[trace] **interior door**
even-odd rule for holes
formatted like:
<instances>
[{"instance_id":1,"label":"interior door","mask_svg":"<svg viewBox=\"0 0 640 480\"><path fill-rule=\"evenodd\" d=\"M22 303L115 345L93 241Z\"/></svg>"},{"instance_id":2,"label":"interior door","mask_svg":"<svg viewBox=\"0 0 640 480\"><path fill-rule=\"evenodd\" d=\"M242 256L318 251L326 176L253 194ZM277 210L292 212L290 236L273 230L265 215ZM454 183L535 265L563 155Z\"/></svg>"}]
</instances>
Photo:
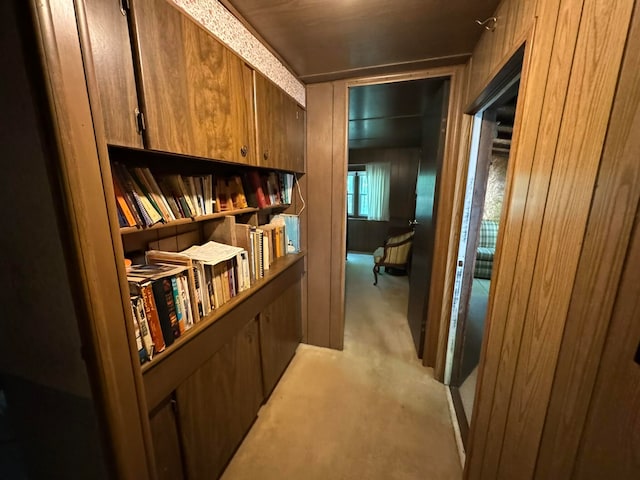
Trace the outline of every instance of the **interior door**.
<instances>
[{"instance_id":1,"label":"interior door","mask_svg":"<svg viewBox=\"0 0 640 480\"><path fill-rule=\"evenodd\" d=\"M422 143L422 153L419 166L416 189L415 231L409 281L408 321L418 357L422 359L426 322L426 316L428 303L435 236L436 215L437 179L442 163L445 139L450 83L447 79L429 101L423 116Z\"/></svg>"}]
</instances>

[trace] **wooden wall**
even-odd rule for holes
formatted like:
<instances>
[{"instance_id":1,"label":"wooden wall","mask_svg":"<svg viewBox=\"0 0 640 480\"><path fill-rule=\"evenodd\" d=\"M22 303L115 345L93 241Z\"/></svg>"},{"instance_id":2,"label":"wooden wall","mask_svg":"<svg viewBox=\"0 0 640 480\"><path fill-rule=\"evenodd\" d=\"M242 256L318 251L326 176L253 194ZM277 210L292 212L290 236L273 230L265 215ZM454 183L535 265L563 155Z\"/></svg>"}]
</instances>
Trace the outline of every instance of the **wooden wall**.
<instances>
[{"instance_id":1,"label":"wooden wall","mask_svg":"<svg viewBox=\"0 0 640 480\"><path fill-rule=\"evenodd\" d=\"M527 21L526 49L507 186L481 362L465 474L467 479L491 479L570 478L584 417L615 292L637 202L637 188L629 185L637 171L618 156L629 145L637 145L629 136L628 124L637 114L637 88L630 79L637 68L638 35L632 36L620 85L618 80L634 2L630 0L538 0L535 6L535 22ZM471 61L470 103L477 97L519 44L518 36L496 31L484 33ZM534 2L504 0L498 8L498 18L508 31L518 31L520 11ZM619 97L617 110L614 104L617 87ZM630 95L636 103L625 101Z\"/></svg>"},{"instance_id":2,"label":"wooden wall","mask_svg":"<svg viewBox=\"0 0 640 480\"><path fill-rule=\"evenodd\" d=\"M307 86L307 138L308 240L309 250L307 258L308 299L307 310L307 343L342 349L344 332L344 273L346 249L346 200L348 88L354 86L431 78L449 77L451 81L448 127L438 202L439 215L437 219L435 251L447 252L454 237L450 235L451 218L455 207L454 193L458 188L459 162L465 159L457 154L460 146L463 95L466 78L466 66L453 66L405 73L314 84ZM445 276L449 270L446 256L435 256L433 268L430 295L442 288ZM443 365L445 349L438 341L441 331L439 322L435 321L426 338L431 339L427 351L434 353L428 357L431 366L437 355ZM440 314L439 302L433 302L434 308Z\"/></svg>"},{"instance_id":3,"label":"wooden wall","mask_svg":"<svg viewBox=\"0 0 640 480\"><path fill-rule=\"evenodd\" d=\"M347 136L347 91L344 82L334 82L307 86L307 215L310 220L307 227L308 250L307 261L307 314L305 343L338 349L342 349L344 332L344 265L346 253L345 237L346 229L346 204L345 200L347 165ZM341 195L334 194L342 191Z\"/></svg>"},{"instance_id":4,"label":"wooden wall","mask_svg":"<svg viewBox=\"0 0 640 480\"><path fill-rule=\"evenodd\" d=\"M410 221L414 219L415 209L415 189L417 172L420 156L420 150L416 148L388 148L384 149L360 149L350 150L348 160L349 164L361 165L372 162L391 162L390 199L389 205L390 221L369 221L365 219L358 219L348 218L347 223L347 250L363 252L372 252L381 245L389 235L401 230L408 230Z\"/></svg>"}]
</instances>

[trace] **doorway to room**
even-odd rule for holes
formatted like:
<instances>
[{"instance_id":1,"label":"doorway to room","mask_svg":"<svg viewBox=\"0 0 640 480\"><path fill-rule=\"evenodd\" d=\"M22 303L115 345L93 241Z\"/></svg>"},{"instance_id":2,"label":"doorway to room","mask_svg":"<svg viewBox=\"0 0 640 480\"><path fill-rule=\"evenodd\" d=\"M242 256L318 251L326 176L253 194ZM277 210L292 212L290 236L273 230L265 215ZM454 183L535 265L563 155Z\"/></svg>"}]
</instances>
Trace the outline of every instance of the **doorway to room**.
<instances>
[{"instance_id":1,"label":"doorway to room","mask_svg":"<svg viewBox=\"0 0 640 480\"><path fill-rule=\"evenodd\" d=\"M475 114L473 120L469 161L453 297L445 377L445 383L449 385L463 442L466 442L467 434L473 413L477 378L486 323L492 278L495 272L496 250L507 181L507 174L520 82L520 66L502 86Z\"/></svg>"},{"instance_id":2,"label":"doorway to room","mask_svg":"<svg viewBox=\"0 0 640 480\"><path fill-rule=\"evenodd\" d=\"M435 231L437 180L441 168L447 119L450 81L447 76L349 87L348 170L346 179L347 245L347 272L346 299L348 304L352 295L386 295L385 289L406 288L406 293L401 308L413 340L414 358L421 358L423 353L425 326ZM352 271L366 272L369 277L368 290L349 288L350 265ZM350 318L345 316L345 338L348 338ZM374 275L373 268L377 260L379 273Z\"/></svg>"}]
</instances>

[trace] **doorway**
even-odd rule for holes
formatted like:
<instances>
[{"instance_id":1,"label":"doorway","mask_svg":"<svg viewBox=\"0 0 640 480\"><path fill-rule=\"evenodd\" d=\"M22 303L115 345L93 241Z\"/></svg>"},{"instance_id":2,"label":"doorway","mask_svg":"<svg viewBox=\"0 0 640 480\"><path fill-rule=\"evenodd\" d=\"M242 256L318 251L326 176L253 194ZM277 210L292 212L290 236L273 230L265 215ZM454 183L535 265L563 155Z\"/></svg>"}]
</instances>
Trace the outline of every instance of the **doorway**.
<instances>
[{"instance_id":1,"label":"doorway","mask_svg":"<svg viewBox=\"0 0 640 480\"><path fill-rule=\"evenodd\" d=\"M404 277L408 294L404 308L414 345L415 357L422 358L425 330L425 325L435 230L437 180L442 163L449 99L449 77L436 77L351 87L349 91L348 170L346 179L347 223L346 231L347 261L368 262L371 278L371 295L383 294L382 290L389 288L395 276ZM374 287L373 259L388 258L395 253L383 246L393 244L397 240L405 243L398 250L408 252L396 265L380 267L379 283ZM347 301L351 292L346 288Z\"/></svg>"},{"instance_id":2,"label":"doorway","mask_svg":"<svg viewBox=\"0 0 640 480\"><path fill-rule=\"evenodd\" d=\"M449 385L463 442L465 443L473 413L477 376L486 324L486 318L496 257L496 249L507 179L507 174L520 81L520 70L516 70L499 92L492 96L474 116L472 128L470 153L455 280L445 378L445 383Z\"/></svg>"}]
</instances>

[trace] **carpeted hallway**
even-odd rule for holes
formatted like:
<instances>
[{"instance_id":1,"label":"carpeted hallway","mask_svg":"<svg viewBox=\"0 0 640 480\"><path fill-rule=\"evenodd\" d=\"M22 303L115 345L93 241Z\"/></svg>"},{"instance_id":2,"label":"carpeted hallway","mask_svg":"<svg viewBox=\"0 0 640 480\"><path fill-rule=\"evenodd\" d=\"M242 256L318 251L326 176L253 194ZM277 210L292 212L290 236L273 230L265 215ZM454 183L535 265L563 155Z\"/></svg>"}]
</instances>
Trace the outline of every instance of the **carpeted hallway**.
<instances>
[{"instance_id":1,"label":"carpeted hallway","mask_svg":"<svg viewBox=\"0 0 640 480\"><path fill-rule=\"evenodd\" d=\"M342 352L305 345L300 346L295 357L222 477L224 480L353 479L373 480L380 479L460 479L461 470L444 387L431 377L431 370L424 368L416 357L406 320L408 278L382 274L377 287L373 286L372 259L370 255L350 253L347 264L347 295L345 337L345 348Z\"/></svg>"}]
</instances>

